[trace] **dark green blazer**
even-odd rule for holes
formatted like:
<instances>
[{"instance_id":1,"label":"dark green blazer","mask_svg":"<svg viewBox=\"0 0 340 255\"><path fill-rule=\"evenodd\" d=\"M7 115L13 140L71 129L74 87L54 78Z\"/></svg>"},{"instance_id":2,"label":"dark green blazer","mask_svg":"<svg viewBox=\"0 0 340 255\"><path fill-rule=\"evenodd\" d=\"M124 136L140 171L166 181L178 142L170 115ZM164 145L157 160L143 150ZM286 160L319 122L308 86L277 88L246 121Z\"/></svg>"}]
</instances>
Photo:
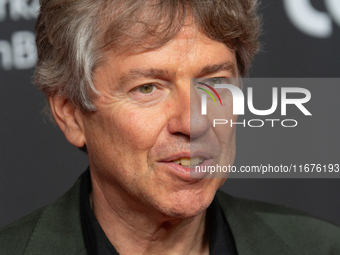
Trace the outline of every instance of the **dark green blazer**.
<instances>
[{"instance_id":1,"label":"dark green blazer","mask_svg":"<svg viewBox=\"0 0 340 255\"><path fill-rule=\"evenodd\" d=\"M274 255L279 254L284 255L299 254L317 255L330 254L340 254L340 228L331 224L294 210L282 207L232 197L218 190L216 196L224 212L234 237L237 249L239 255ZM0 232L0 255L87 255L82 233L80 214L80 178L73 187L62 197L55 202L24 217L4 228Z\"/></svg>"}]
</instances>

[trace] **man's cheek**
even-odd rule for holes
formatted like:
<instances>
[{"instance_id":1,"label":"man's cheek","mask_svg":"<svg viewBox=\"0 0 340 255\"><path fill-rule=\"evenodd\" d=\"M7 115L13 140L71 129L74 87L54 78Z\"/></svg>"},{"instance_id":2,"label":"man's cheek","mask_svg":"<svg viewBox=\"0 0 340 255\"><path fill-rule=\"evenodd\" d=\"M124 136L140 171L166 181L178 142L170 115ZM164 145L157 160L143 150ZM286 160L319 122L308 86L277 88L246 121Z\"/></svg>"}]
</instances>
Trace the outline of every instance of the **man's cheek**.
<instances>
[{"instance_id":1,"label":"man's cheek","mask_svg":"<svg viewBox=\"0 0 340 255\"><path fill-rule=\"evenodd\" d=\"M118 129L120 130L121 136L124 140L126 144L134 145L134 149L141 150L149 149L154 146L157 141L160 134L162 130L166 125L166 120L163 113L157 112L134 111L124 112L124 118L121 118L125 121L120 122Z\"/></svg>"}]
</instances>

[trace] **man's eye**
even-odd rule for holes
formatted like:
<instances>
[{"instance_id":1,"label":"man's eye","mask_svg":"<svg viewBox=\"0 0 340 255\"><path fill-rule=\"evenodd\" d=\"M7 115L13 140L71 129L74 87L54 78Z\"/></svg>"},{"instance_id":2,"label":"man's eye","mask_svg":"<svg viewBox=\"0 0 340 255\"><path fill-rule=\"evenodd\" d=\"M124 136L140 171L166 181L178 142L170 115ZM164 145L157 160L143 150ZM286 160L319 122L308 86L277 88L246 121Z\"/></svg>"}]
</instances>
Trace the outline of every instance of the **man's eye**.
<instances>
[{"instance_id":1,"label":"man's eye","mask_svg":"<svg viewBox=\"0 0 340 255\"><path fill-rule=\"evenodd\" d=\"M148 94L154 91L155 87L153 84L146 84L144 85L143 85L139 87L139 91L144 94Z\"/></svg>"},{"instance_id":2,"label":"man's eye","mask_svg":"<svg viewBox=\"0 0 340 255\"><path fill-rule=\"evenodd\" d=\"M228 78L218 77L214 78L212 78L206 81L205 83L214 87L217 84L228 84L230 83Z\"/></svg>"}]
</instances>

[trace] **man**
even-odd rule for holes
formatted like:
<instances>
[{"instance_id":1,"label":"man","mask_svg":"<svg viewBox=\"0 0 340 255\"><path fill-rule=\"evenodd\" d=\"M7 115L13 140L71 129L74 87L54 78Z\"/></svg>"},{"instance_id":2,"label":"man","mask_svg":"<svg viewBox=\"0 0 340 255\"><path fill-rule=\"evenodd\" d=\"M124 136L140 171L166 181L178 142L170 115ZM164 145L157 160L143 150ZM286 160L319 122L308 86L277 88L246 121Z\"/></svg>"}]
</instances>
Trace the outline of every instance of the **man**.
<instances>
[{"instance_id":1,"label":"man","mask_svg":"<svg viewBox=\"0 0 340 255\"><path fill-rule=\"evenodd\" d=\"M35 81L48 98L51 114L69 142L87 152L90 165L71 190L54 203L31 214L3 229L0 234L0 254L340 254L340 231L337 227L286 208L236 199L217 191L226 179L219 178L190 178L190 170L196 165L207 165L217 163L221 165L233 164L235 153L235 128L220 133L212 129L209 119L200 114L199 91L190 78L198 78L211 84L246 75L250 62L258 47L259 20L255 12L256 3L251 0L178 1L174 0L145 1L63 0L41 0L41 9L36 28L37 33L38 59ZM231 102L224 105L227 114L231 115Z\"/></svg>"}]
</instances>

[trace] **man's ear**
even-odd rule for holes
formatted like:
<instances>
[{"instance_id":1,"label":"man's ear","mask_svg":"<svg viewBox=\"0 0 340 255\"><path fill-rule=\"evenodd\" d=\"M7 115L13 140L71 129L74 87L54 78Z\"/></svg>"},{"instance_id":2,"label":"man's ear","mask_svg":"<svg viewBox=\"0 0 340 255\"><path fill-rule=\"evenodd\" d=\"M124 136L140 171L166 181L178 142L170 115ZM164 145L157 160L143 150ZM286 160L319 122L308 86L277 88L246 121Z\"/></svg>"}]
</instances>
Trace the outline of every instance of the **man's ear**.
<instances>
[{"instance_id":1,"label":"man's ear","mask_svg":"<svg viewBox=\"0 0 340 255\"><path fill-rule=\"evenodd\" d=\"M82 147L86 144L85 135L84 125L83 120L84 116L79 108L73 105L69 100L59 96L49 96L49 102L54 119L65 136L68 141L73 145L77 147Z\"/></svg>"}]
</instances>

